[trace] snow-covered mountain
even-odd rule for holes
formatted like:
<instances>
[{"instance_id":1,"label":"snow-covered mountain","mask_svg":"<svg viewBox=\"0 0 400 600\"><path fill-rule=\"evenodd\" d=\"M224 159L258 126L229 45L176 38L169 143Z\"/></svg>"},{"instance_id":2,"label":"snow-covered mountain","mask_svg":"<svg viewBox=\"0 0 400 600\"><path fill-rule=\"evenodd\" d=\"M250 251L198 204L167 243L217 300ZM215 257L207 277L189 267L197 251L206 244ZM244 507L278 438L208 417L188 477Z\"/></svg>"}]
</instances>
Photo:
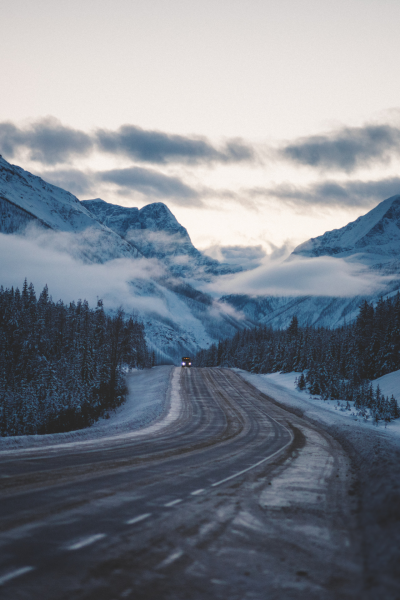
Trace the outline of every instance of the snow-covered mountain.
<instances>
[{"instance_id":1,"label":"snow-covered mountain","mask_svg":"<svg viewBox=\"0 0 400 600\"><path fill-rule=\"evenodd\" d=\"M240 266L234 266L220 263L216 260L206 256L194 247L187 231L178 221L166 205L160 202L149 204L141 209L124 207L108 203L100 199L82 201L82 203L100 222L116 232L127 241L132 244L147 258L156 258L162 261L175 275L179 276L204 279L211 275L217 275L231 273L242 270Z\"/></svg>"},{"instance_id":2,"label":"snow-covered mountain","mask_svg":"<svg viewBox=\"0 0 400 600\"><path fill-rule=\"evenodd\" d=\"M349 259L386 272L400 272L400 194L385 200L365 215L360 217L342 228L330 231L316 238L312 238L299 246L293 251L292 255L309 257L330 256Z\"/></svg>"},{"instance_id":3,"label":"snow-covered mountain","mask_svg":"<svg viewBox=\"0 0 400 600\"><path fill-rule=\"evenodd\" d=\"M82 254L82 258L99 262L104 262L113 258L136 257L140 254L133 244L130 244L109 228L99 223L78 199L70 193L49 183L17 166L9 164L4 158L0 156L0 232L7 233L14 233L21 232L30 224L60 232L81 233L91 229L91 236L86 235L85 249Z\"/></svg>"},{"instance_id":4,"label":"snow-covered mountain","mask_svg":"<svg viewBox=\"0 0 400 600\"><path fill-rule=\"evenodd\" d=\"M114 293L113 301L133 308L145 322L147 342L161 360L171 361L184 354L192 354L222 337L230 336L238 329L246 326L245 320L236 318L232 310L214 300L210 296L195 289L179 276L206 276L210 273L228 272L232 269L202 255L193 245L185 228L181 226L166 206L161 203L151 204L141 209L120 207L98 200L81 202L70 193L0 158L0 234L14 234L18 256L29 251L43 258L43 249L54 257L50 267L34 265L38 271L50 269L43 274L51 290L51 281L71 276L62 271L63 258L60 262L60 270L53 270L60 252L69 255L75 262L72 285L79 295L84 294L75 281L81 281L82 263L97 265L93 279L85 283L86 288L97 290L96 278L108 278L107 263L114 260L119 279L119 289L124 291L125 296L120 298ZM2 257L2 268L9 273L6 256ZM118 263L118 259L133 259L135 263L129 262ZM23 277L31 278L31 272L24 269ZM20 286L24 278L11 283ZM111 281L106 287L103 282L101 289L112 287ZM6 252L10 254L8 243Z\"/></svg>"},{"instance_id":5,"label":"snow-covered mountain","mask_svg":"<svg viewBox=\"0 0 400 600\"><path fill-rule=\"evenodd\" d=\"M364 299L376 301L379 296L367 296L337 297L308 295L302 296L274 296L252 297L244 295L233 294L220 298L221 302L227 303L237 311L245 315L246 319L254 325L259 324L269 325L275 328L286 328L290 324L292 317L296 315L301 325L310 325L332 327L337 327L350 322L356 317L360 304Z\"/></svg>"},{"instance_id":6,"label":"snow-covered mountain","mask_svg":"<svg viewBox=\"0 0 400 600\"><path fill-rule=\"evenodd\" d=\"M367 296L336 297L308 295L287 297L277 296L252 297L236 294L224 296L221 300L242 312L254 323L261 323L283 328L288 326L293 315L297 316L301 324L336 327L355 319L361 300L377 301L379 297L394 294L400 289L400 280L397 276L400 272L400 194L383 201L369 212L342 228L329 231L318 237L310 239L296 248L288 259L289 261L299 257L314 258L325 256L340 258L367 268L375 274L389 276L375 294Z\"/></svg>"}]
</instances>

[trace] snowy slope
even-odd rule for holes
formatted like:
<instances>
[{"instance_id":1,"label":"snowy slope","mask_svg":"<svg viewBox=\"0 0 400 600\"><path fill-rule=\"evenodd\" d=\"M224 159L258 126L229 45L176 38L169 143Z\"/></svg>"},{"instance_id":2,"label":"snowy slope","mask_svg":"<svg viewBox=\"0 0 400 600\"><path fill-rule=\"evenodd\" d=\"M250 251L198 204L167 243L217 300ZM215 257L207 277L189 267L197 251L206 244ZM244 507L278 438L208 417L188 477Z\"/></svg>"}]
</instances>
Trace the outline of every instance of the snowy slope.
<instances>
[{"instance_id":1,"label":"snowy slope","mask_svg":"<svg viewBox=\"0 0 400 600\"><path fill-rule=\"evenodd\" d=\"M393 372L374 380L373 384L375 388L379 385L381 391L385 397L391 397L392 394L400 403L400 370L398 370Z\"/></svg>"},{"instance_id":2,"label":"snowy slope","mask_svg":"<svg viewBox=\"0 0 400 600\"><path fill-rule=\"evenodd\" d=\"M385 200L368 213L340 229L329 231L319 237L310 239L296 248L288 260L298 257L315 258L322 256L340 258L367 268L377 274L389 276L377 291L372 295L367 295L348 297L335 297L310 295L289 297L275 296L253 297L233 294L220 299L243 313L255 323L261 323L283 328L288 326L294 314L302 325L310 325L336 327L353 320L357 314L359 306L364 299L375 302L382 296L392 295L400 289L400 194Z\"/></svg>"},{"instance_id":3,"label":"snowy slope","mask_svg":"<svg viewBox=\"0 0 400 600\"><path fill-rule=\"evenodd\" d=\"M376 207L365 215L350 223L343 228L327 232L321 236L309 240L299 246L293 251L293 255L312 257L321 256L332 256L344 258L351 258L368 265L391 264L400 268L399 258L400 254L400 194L383 201Z\"/></svg>"},{"instance_id":4,"label":"snowy slope","mask_svg":"<svg viewBox=\"0 0 400 600\"><path fill-rule=\"evenodd\" d=\"M238 266L223 264L204 255L193 246L187 231L178 221L166 205L160 202L149 204L141 209L124 207L107 203L100 199L82 201L83 205L103 224L112 229L137 248L145 257L156 258L166 264L171 271L178 276L197 278L203 278L209 275L216 275L236 272L242 269Z\"/></svg>"},{"instance_id":5,"label":"snowy slope","mask_svg":"<svg viewBox=\"0 0 400 600\"><path fill-rule=\"evenodd\" d=\"M0 234L15 234L12 245L2 242L4 255L2 284L21 286L24 276L30 278L36 269L52 291L53 284L63 278L68 288L76 290L75 300L89 291L104 299L107 311L121 305L128 311L134 310L145 323L147 341L161 361L178 362L183 354L192 354L222 337L233 335L237 329L246 326L245 322L234 318L224 305L220 305L209 296L198 291L177 276L203 272L208 267L220 268L219 263L202 255L192 244L185 228L181 226L166 206L160 203L151 204L140 210L120 207L101 201L80 202L75 196L0 158ZM104 268L86 269L81 264L89 265L106 263ZM12 255L20 257L20 262L10 260L10 247ZM63 258L66 254L73 259L73 266ZM97 215L88 210L87 206L97 207ZM143 254L136 249L136 239L143 250ZM134 259L135 267L129 260L124 262L118 259ZM23 271L18 277L16 265Z\"/></svg>"},{"instance_id":6,"label":"snowy slope","mask_svg":"<svg viewBox=\"0 0 400 600\"><path fill-rule=\"evenodd\" d=\"M294 314L297 316L301 325L307 325L335 327L351 322L356 317L360 305L363 299L371 300L370 296L355 296L350 298L322 296L304 296L290 297L270 296L253 298L242 295L223 296L219 301L227 303L246 316L248 320L255 324L271 325L275 328L287 328Z\"/></svg>"},{"instance_id":7,"label":"snowy slope","mask_svg":"<svg viewBox=\"0 0 400 600\"><path fill-rule=\"evenodd\" d=\"M127 374L128 397L125 403L110 413L108 419L103 418L98 421L88 428L64 433L37 435L0 437L0 453L20 450L27 452L38 447L64 447L68 449L80 444L88 445L92 442L99 443L99 438L105 440L136 437L148 433L151 426L151 431L161 430L179 416L179 399L177 395L175 382L171 381L176 370L170 366L161 366L140 371L135 370Z\"/></svg>"},{"instance_id":8,"label":"snowy slope","mask_svg":"<svg viewBox=\"0 0 400 600\"><path fill-rule=\"evenodd\" d=\"M99 223L77 198L68 192L56 186L50 184L17 166L9 164L4 158L0 157L0 231L4 233L14 233L22 230L30 223L56 231L75 233L81 233L89 229L93 231L91 236L86 235L86 246L94 245L96 249L95 253L88 251L88 255L96 256L99 263L113 258L130 257L136 257L140 254L133 245L128 243L112 230Z\"/></svg>"},{"instance_id":9,"label":"snowy slope","mask_svg":"<svg viewBox=\"0 0 400 600\"><path fill-rule=\"evenodd\" d=\"M323 401L317 396L310 397L309 393L305 391L300 392L295 387L295 380L299 373L289 373L285 374L277 373L260 375L237 369L233 369L249 382L262 392L270 396L288 408L300 410L302 414L315 421L328 425L338 424L355 426L363 428L367 437L369 431L376 430L377 426L370 421L357 417L357 411L352 407L347 411L344 402L332 401ZM378 427L382 434L396 438L400 443L400 419L396 419L386 426L381 422ZM374 381L374 386L381 380L382 389L390 379L384 380L392 375L395 380L400 381L399 375L393 373Z\"/></svg>"}]
</instances>

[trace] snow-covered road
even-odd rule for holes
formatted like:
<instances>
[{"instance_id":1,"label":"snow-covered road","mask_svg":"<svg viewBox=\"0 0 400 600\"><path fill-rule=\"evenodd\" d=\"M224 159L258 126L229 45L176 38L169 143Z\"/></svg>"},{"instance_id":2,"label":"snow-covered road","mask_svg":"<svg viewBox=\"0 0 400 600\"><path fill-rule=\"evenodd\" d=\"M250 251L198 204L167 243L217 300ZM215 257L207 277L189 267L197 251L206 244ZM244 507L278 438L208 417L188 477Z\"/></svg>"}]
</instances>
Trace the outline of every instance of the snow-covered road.
<instances>
[{"instance_id":1,"label":"snow-covered road","mask_svg":"<svg viewBox=\"0 0 400 600\"><path fill-rule=\"evenodd\" d=\"M174 368L170 366L159 366L152 369L135 370L127 374L127 384L129 392L125 403L114 411L110 412L109 418L103 418L88 428L76 431L58 434L5 437L0 438L0 453L7 451L27 450L34 450L38 448L60 448L71 449L77 446L109 441L117 436L121 438L144 435L160 429L168 424L179 415L180 399L175 387L173 393L168 393Z\"/></svg>"},{"instance_id":2,"label":"snow-covered road","mask_svg":"<svg viewBox=\"0 0 400 600\"><path fill-rule=\"evenodd\" d=\"M4 599L31 597L47 599L98 598L221 599L307 598L313 600L360 597L365 585L359 534L354 516L358 498L352 495L355 483L347 453L331 435L293 413L281 409L229 369L175 369L165 371L171 381L164 411L156 421L140 431L120 431L126 421L116 414L106 436L9 452L1 452L0 539L0 582Z\"/></svg>"},{"instance_id":3,"label":"snow-covered road","mask_svg":"<svg viewBox=\"0 0 400 600\"><path fill-rule=\"evenodd\" d=\"M386 428L382 422L377 426L363 419L357 419L351 415L352 411L340 410L335 402L325 402L319 399L310 399L308 393L295 390L294 381L296 374L285 374L255 375L243 371L235 370L246 380L267 396L287 409L295 412L320 427L336 440L345 451L351 462L350 475L354 481L349 491L356 502L354 512L349 517L355 524L359 532L362 556L365 567L365 587L361 598L393 600L400 598L400 420L389 423ZM373 382L374 387L379 385L384 395L400 397L400 371L383 376ZM297 466L298 485L306 478L307 466L301 467L303 461L298 461ZM291 498L292 492L287 498Z\"/></svg>"}]
</instances>

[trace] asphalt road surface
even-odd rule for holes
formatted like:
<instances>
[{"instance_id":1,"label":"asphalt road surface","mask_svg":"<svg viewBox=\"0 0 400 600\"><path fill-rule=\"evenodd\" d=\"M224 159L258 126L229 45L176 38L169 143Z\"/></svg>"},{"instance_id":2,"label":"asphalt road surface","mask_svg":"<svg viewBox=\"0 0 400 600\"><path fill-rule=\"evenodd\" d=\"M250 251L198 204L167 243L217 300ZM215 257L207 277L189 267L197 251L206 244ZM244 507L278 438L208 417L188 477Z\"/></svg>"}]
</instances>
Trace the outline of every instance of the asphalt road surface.
<instances>
[{"instance_id":1,"label":"asphalt road surface","mask_svg":"<svg viewBox=\"0 0 400 600\"><path fill-rule=\"evenodd\" d=\"M176 369L182 401L180 416L164 428L144 436L100 440L92 444L6 453L0 457L0 597L5 600L34 599L130 599L138 600L245 599L342 599L363 597L363 568L354 515L356 510L351 465L341 446L329 435L295 414L284 410L228 369Z\"/></svg>"}]
</instances>

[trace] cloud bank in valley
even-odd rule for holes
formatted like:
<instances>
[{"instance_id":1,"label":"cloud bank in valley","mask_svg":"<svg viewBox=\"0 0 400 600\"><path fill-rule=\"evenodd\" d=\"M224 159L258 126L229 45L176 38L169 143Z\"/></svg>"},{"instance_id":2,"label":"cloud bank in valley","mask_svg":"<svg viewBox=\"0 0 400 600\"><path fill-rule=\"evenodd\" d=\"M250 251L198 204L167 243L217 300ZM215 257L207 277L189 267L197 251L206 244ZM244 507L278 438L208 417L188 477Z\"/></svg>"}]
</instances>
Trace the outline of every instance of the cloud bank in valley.
<instances>
[{"instance_id":1,"label":"cloud bank in valley","mask_svg":"<svg viewBox=\"0 0 400 600\"><path fill-rule=\"evenodd\" d=\"M358 295L371 294L383 288L392 277L379 276L356 264L338 258L322 257L308 259L299 257L278 264L267 262L252 270L222 277L205 286L204 290L217 295L243 294L251 296L302 296L307 295L341 297L349 297Z\"/></svg>"},{"instance_id":2,"label":"cloud bank in valley","mask_svg":"<svg viewBox=\"0 0 400 600\"><path fill-rule=\"evenodd\" d=\"M230 246L223 246L216 244L211 246L203 251L206 255L218 261L230 264L240 265L246 269L254 268L260 265L260 264L266 256L266 250L261 245L251 246L244 246L240 245Z\"/></svg>"},{"instance_id":3,"label":"cloud bank in valley","mask_svg":"<svg viewBox=\"0 0 400 600\"><path fill-rule=\"evenodd\" d=\"M49 231L27 235L12 235L0 234L0 282L5 287L21 287L25 277L34 284L37 294L47 284L54 301L61 299L64 303L86 299L92 307L96 305L98 297L103 299L107 309L115 309L122 305L126 311L134 311L143 314L155 313L168 319L171 315L165 302L161 295L157 298L154 293L146 293L146 281L154 287L154 279L164 273L162 266L154 259L141 259L119 258L102 264L84 263L74 255L80 250L79 238L76 234ZM140 292L132 286L132 282L139 284Z\"/></svg>"}]
</instances>

